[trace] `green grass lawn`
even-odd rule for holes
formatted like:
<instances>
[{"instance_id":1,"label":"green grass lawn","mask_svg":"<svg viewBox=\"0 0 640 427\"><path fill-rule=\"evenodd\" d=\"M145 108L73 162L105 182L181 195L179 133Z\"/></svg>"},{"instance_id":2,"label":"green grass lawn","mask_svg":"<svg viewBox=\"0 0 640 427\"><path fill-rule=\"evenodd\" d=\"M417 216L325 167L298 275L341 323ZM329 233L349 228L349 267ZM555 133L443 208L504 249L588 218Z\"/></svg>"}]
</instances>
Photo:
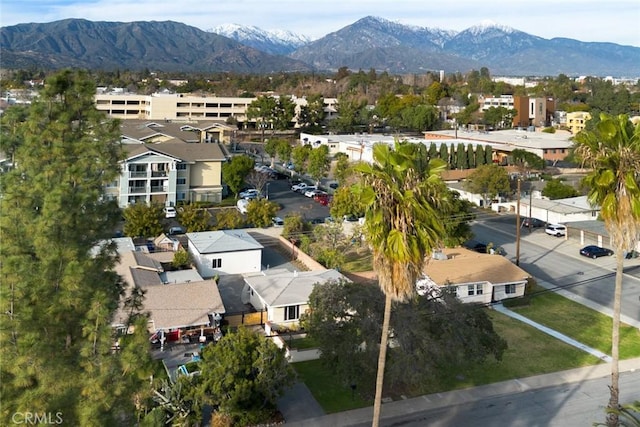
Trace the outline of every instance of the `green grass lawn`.
<instances>
[{"instance_id":1,"label":"green grass lawn","mask_svg":"<svg viewBox=\"0 0 640 427\"><path fill-rule=\"evenodd\" d=\"M345 255L346 261L341 267L341 269L347 272L363 272L372 270L372 255L370 251L366 251L366 253L359 252L356 250L349 250Z\"/></svg>"},{"instance_id":2,"label":"green grass lawn","mask_svg":"<svg viewBox=\"0 0 640 427\"><path fill-rule=\"evenodd\" d=\"M538 323L542 324L560 332L588 346L611 355L611 346L612 319L608 316L588 308L580 304L567 299L553 292L536 293L545 290L537 286L528 306L509 307L510 309ZM627 325L620 325L620 359L640 357L640 330Z\"/></svg>"},{"instance_id":3,"label":"green grass lawn","mask_svg":"<svg viewBox=\"0 0 640 427\"><path fill-rule=\"evenodd\" d=\"M292 339L290 342L288 339L286 340L287 344L291 343L291 348L299 350L303 350L307 349L316 348L317 344L314 339L313 339L309 337L305 337L303 338L298 338Z\"/></svg>"},{"instance_id":4,"label":"green grass lawn","mask_svg":"<svg viewBox=\"0 0 640 427\"><path fill-rule=\"evenodd\" d=\"M469 370L456 369L442 374L438 383L425 384L420 390L403 393L409 397L482 385L502 381L597 364L601 362L598 358L562 342L528 325L494 311L489 311L495 329L507 342L509 346L501 361L491 359ZM372 401L364 400L358 397L352 399L350 387L317 360L308 362L294 363L294 367L300 377L310 389L316 399L327 413L337 412L371 405ZM391 397L399 400L399 395Z\"/></svg>"}]
</instances>

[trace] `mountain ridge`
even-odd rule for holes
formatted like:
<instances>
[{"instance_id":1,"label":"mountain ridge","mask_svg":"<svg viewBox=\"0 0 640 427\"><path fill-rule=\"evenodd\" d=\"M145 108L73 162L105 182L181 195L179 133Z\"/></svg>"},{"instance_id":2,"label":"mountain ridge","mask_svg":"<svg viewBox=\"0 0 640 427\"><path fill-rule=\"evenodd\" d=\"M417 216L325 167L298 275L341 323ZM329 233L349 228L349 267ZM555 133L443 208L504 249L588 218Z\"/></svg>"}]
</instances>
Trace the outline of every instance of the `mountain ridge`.
<instances>
[{"instance_id":1,"label":"mountain ridge","mask_svg":"<svg viewBox=\"0 0 640 427\"><path fill-rule=\"evenodd\" d=\"M32 23L0 28L0 47L3 52L3 68L24 68L29 67L60 68L66 66L103 69L148 68L160 71L180 71L262 73L283 72L333 71L343 67L351 69L372 69L393 73L422 73L428 70L443 70L447 72L463 72L487 66L493 74L529 76L554 75L559 74L632 77L640 75L640 48L609 43L582 41L564 38L545 39L504 25L487 22L459 31L405 25L378 17L368 16L316 40L298 34L229 24L206 31L173 21L140 21L129 23L70 19L48 23Z\"/></svg>"}]
</instances>

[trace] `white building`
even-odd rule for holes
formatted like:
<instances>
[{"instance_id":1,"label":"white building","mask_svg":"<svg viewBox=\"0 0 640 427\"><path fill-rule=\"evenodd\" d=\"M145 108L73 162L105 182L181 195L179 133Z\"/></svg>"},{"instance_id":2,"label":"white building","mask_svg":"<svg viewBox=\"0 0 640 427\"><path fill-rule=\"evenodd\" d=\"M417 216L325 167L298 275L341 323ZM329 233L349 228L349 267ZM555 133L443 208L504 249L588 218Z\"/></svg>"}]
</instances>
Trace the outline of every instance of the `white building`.
<instances>
[{"instance_id":1,"label":"white building","mask_svg":"<svg viewBox=\"0 0 640 427\"><path fill-rule=\"evenodd\" d=\"M261 272L262 251L263 246L259 243L244 230L219 230L209 232L187 233L188 243L188 251L196 265L199 273L204 277L211 277L222 274L240 274Z\"/></svg>"}]
</instances>

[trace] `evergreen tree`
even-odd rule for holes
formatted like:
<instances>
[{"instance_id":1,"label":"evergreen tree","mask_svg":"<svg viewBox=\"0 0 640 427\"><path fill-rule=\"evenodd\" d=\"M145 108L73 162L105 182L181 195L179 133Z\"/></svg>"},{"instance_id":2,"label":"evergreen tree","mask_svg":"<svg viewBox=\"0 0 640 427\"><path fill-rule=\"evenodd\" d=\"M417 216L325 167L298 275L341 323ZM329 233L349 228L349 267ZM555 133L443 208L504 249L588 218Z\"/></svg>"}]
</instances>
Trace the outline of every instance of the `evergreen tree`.
<instances>
[{"instance_id":1,"label":"evergreen tree","mask_svg":"<svg viewBox=\"0 0 640 427\"><path fill-rule=\"evenodd\" d=\"M442 143L440 146L439 155L440 159L441 159L445 162L449 163L449 152L448 147L446 144Z\"/></svg>"},{"instance_id":2,"label":"evergreen tree","mask_svg":"<svg viewBox=\"0 0 640 427\"><path fill-rule=\"evenodd\" d=\"M97 111L93 103L95 86L84 72L65 70L48 79L45 88L31 106L26 121L18 125L22 140L15 152L15 168L1 176L3 206L0 227L3 240L0 246L1 302L0 335L1 388L3 425L11 425L11 415L19 411L58 414L65 424L86 426L131 424L134 410L133 395L141 389L141 376L150 374L144 368L149 360L145 345L139 346L140 341L147 345L145 319L141 316L135 334L122 338L122 352L111 350L117 339L111 326L111 319L118 306L123 287L120 277L114 272L115 252L113 245L105 245L95 251L96 244L110 235L120 217L117 206L103 197L104 186L118 177L120 172L119 162L124 157L120 146L118 124Z\"/></svg>"},{"instance_id":3,"label":"evergreen tree","mask_svg":"<svg viewBox=\"0 0 640 427\"><path fill-rule=\"evenodd\" d=\"M493 151L491 146L486 146L484 151L485 157L484 165L485 164L489 165L493 164Z\"/></svg>"},{"instance_id":4,"label":"evergreen tree","mask_svg":"<svg viewBox=\"0 0 640 427\"><path fill-rule=\"evenodd\" d=\"M484 146L480 144L476 146L475 153L475 167L478 167L482 165L486 164L485 153Z\"/></svg>"},{"instance_id":5,"label":"evergreen tree","mask_svg":"<svg viewBox=\"0 0 640 427\"><path fill-rule=\"evenodd\" d=\"M429 159L434 159L438 157L438 150L436 144L433 142L432 142L429 147L428 154Z\"/></svg>"},{"instance_id":6,"label":"evergreen tree","mask_svg":"<svg viewBox=\"0 0 640 427\"><path fill-rule=\"evenodd\" d=\"M465 149L465 145L463 143L459 143L456 150L456 167L459 169L468 169L468 162L467 153Z\"/></svg>"},{"instance_id":7,"label":"evergreen tree","mask_svg":"<svg viewBox=\"0 0 640 427\"><path fill-rule=\"evenodd\" d=\"M471 168L475 168L476 166L476 155L474 149L474 145L470 142L467 146L467 150L466 150L468 162L468 167Z\"/></svg>"}]
</instances>

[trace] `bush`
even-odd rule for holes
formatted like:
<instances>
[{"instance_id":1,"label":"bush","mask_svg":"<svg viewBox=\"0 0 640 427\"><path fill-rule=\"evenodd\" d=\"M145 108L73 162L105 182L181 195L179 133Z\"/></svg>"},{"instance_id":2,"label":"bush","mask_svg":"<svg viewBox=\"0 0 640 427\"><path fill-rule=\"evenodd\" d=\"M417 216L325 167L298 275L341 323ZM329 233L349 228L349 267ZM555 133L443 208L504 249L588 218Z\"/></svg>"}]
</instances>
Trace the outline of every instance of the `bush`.
<instances>
[{"instance_id":1,"label":"bush","mask_svg":"<svg viewBox=\"0 0 640 427\"><path fill-rule=\"evenodd\" d=\"M557 132L556 131L555 127L546 127L542 129L542 132L553 134Z\"/></svg>"}]
</instances>

